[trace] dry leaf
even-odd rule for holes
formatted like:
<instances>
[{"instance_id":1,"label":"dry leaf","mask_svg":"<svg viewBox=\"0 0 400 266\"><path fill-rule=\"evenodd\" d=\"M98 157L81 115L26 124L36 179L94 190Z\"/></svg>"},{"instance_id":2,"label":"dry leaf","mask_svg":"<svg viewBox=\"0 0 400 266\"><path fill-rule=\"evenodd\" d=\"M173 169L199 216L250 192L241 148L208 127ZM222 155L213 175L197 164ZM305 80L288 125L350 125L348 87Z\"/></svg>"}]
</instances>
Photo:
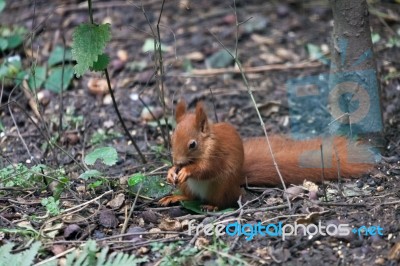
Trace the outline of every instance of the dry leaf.
<instances>
[{"instance_id":1,"label":"dry leaf","mask_svg":"<svg viewBox=\"0 0 400 266\"><path fill-rule=\"evenodd\" d=\"M195 247L197 247L199 249L203 247L207 247L209 245L209 241L206 238L200 237L195 241Z\"/></svg>"},{"instance_id":2,"label":"dry leaf","mask_svg":"<svg viewBox=\"0 0 400 266\"><path fill-rule=\"evenodd\" d=\"M180 231L181 229L181 225L179 221L174 220L166 218L167 219L162 220L158 227L159 228L164 231Z\"/></svg>"},{"instance_id":3,"label":"dry leaf","mask_svg":"<svg viewBox=\"0 0 400 266\"><path fill-rule=\"evenodd\" d=\"M320 216L320 213L314 212L315 213L311 213L305 217L298 218L296 221L297 224L303 224L308 225L306 224L311 224L315 223Z\"/></svg>"},{"instance_id":4,"label":"dry leaf","mask_svg":"<svg viewBox=\"0 0 400 266\"><path fill-rule=\"evenodd\" d=\"M99 223L103 226L107 228L115 228L118 226L119 222L113 210L107 209L105 209L101 211L99 217Z\"/></svg>"},{"instance_id":5,"label":"dry leaf","mask_svg":"<svg viewBox=\"0 0 400 266\"><path fill-rule=\"evenodd\" d=\"M318 190L318 185L317 185L314 183L310 181L304 180L303 185L303 187L309 191L313 191L317 192Z\"/></svg>"},{"instance_id":6,"label":"dry leaf","mask_svg":"<svg viewBox=\"0 0 400 266\"><path fill-rule=\"evenodd\" d=\"M203 53L197 51L195 52L190 53L186 55L185 54L185 58L193 61L203 61L204 59L205 58Z\"/></svg>"},{"instance_id":7,"label":"dry leaf","mask_svg":"<svg viewBox=\"0 0 400 266\"><path fill-rule=\"evenodd\" d=\"M400 259L400 242L397 242L390 250L389 252L388 259L391 260L399 261Z\"/></svg>"},{"instance_id":8,"label":"dry leaf","mask_svg":"<svg viewBox=\"0 0 400 266\"><path fill-rule=\"evenodd\" d=\"M304 189L302 187L298 186L293 186L288 188L287 189L285 193L289 196L287 197L291 200L292 200L296 198L304 196L303 195Z\"/></svg>"},{"instance_id":9,"label":"dry leaf","mask_svg":"<svg viewBox=\"0 0 400 266\"><path fill-rule=\"evenodd\" d=\"M113 199L109 202L108 201L107 206L111 207L113 209L119 209L121 207L125 200L125 194L121 193L119 194Z\"/></svg>"},{"instance_id":10,"label":"dry leaf","mask_svg":"<svg viewBox=\"0 0 400 266\"><path fill-rule=\"evenodd\" d=\"M79 225L75 224L71 224L67 226L64 231L64 238L68 240L75 239L81 234L82 230Z\"/></svg>"},{"instance_id":11,"label":"dry leaf","mask_svg":"<svg viewBox=\"0 0 400 266\"><path fill-rule=\"evenodd\" d=\"M52 253L55 255L57 255L65 251L68 248L64 245L52 245L51 248Z\"/></svg>"}]
</instances>

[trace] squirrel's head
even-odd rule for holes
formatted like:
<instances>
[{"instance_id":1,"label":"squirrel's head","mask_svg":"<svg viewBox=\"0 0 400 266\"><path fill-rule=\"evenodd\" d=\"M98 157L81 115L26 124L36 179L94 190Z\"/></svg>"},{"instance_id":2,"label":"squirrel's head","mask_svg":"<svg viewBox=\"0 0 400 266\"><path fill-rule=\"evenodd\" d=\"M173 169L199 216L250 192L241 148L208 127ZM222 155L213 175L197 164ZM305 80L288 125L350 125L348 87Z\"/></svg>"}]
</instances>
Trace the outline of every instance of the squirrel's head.
<instances>
[{"instance_id":1,"label":"squirrel's head","mask_svg":"<svg viewBox=\"0 0 400 266\"><path fill-rule=\"evenodd\" d=\"M180 100L176 108L175 116L177 124L176 128L172 136L172 152L174 165L180 167L194 162L202 157L206 151L207 143L206 143L210 136L210 127L206 112L202 103L198 102L194 113L188 113L186 103L184 100Z\"/></svg>"}]
</instances>

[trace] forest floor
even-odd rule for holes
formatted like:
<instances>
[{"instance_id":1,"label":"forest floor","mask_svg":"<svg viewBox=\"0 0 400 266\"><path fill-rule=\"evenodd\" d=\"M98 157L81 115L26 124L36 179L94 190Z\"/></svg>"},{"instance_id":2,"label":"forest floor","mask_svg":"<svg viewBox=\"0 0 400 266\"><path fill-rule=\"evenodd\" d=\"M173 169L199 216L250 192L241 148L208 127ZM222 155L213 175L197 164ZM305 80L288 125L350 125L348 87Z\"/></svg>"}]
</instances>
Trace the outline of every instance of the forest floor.
<instances>
[{"instance_id":1,"label":"forest floor","mask_svg":"<svg viewBox=\"0 0 400 266\"><path fill-rule=\"evenodd\" d=\"M109 67L111 82L122 117L148 163L143 163L122 128L105 85L105 76L98 72L88 72L80 78L73 77L65 70L65 85L69 88L61 94L56 92L51 82L38 85L40 107L35 111L35 97L26 89L27 83L4 82L0 94L0 244L15 243L15 254L28 248L31 238L42 242L42 251L35 258L36 263L50 258L62 260L89 239L94 239L99 247L109 246L110 251L123 251L135 256L136 262L151 265L272 265L284 263L288 265L397 265L400 257L400 5L390 1L378 1L370 6L370 20L381 93L384 144L381 148L382 160L372 171L356 181L346 181L341 188L336 181L327 184L329 202L324 202L320 187L317 194L303 189L291 188L296 195L291 201L292 209L288 208L280 188L250 189L244 198L253 200L232 213L199 213L195 206L158 207L157 200L174 189L164 180L170 164L170 153L164 141L167 130L163 118L158 125L149 114L145 106L150 107L155 116L172 120L173 109L179 97L184 97L191 109L200 100L205 102L210 117L233 124L243 137L262 136L263 130L240 73L233 65L221 44L237 54L243 66L268 132L275 134L291 133L291 99L287 99L288 84L294 80L329 73L329 48L333 26L332 13L327 1L237 1L236 16L232 1L165 1L159 25L165 74L162 81L164 95L160 95L161 79L155 72L154 38L162 1L93 1L94 22L111 24L112 39L105 50L111 59ZM23 45L0 51L0 64L18 55L21 59L20 69L29 74L34 68L39 81L42 70L44 81L61 63L50 64L49 59L57 46L71 48L73 31L79 24L88 22L87 1L22 1L9 1L0 15L1 29L26 28ZM188 224L193 220L193 224L230 223L240 220L242 224L295 223L349 224L353 228L376 226L383 229L383 235L360 232L346 236L329 236L318 233L312 236L257 236L247 242L246 236L234 237L188 233ZM84 158L98 147L115 147L119 159L111 167L100 163L90 166ZM64 56L66 66L70 64L67 51ZM97 170L96 174L88 175L88 169ZM165 102L165 109L159 100L161 96ZM236 27L236 19L243 23Z\"/></svg>"}]
</instances>

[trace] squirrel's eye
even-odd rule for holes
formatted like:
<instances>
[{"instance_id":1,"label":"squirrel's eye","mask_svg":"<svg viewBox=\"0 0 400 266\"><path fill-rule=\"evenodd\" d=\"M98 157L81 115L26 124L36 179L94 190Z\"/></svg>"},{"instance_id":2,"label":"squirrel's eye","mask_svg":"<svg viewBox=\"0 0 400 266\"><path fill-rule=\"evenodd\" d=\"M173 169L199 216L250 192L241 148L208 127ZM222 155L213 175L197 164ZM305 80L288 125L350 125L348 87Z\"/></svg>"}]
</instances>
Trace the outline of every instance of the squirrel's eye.
<instances>
[{"instance_id":1,"label":"squirrel's eye","mask_svg":"<svg viewBox=\"0 0 400 266\"><path fill-rule=\"evenodd\" d=\"M198 143L194 140L191 140L189 143L189 149L193 149L196 148L197 144Z\"/></svg>"}]
</instances>

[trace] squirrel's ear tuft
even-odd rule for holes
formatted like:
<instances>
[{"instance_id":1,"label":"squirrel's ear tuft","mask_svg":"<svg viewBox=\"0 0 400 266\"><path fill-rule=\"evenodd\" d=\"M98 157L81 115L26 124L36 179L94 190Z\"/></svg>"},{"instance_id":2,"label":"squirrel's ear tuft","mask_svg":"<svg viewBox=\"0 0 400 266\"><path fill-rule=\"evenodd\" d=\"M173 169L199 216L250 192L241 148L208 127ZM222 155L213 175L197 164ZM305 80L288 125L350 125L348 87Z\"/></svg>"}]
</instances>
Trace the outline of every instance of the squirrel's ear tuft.
<instances>
[{"instance_id":1,"label":"squirrel's ear tuft","mask_svg":"<svg viewBox=\"0 0 400 266\"><path fill-rule=\"evenodd\" d=\"M182 120L186 112L186 103L184 99L182 98L181 98L176 107L175 116L177 124L178 123Z\"/></svg>"},{"instance_id":2,"label":"squirrel's ear tuft","mask_svg":"<svg viewBox=\"0 0 400 266\"><path fill-rule=\"evenodd\" d=\"M197 127L201 132L205 133L209 131L209 128L207 115L204 109L203 103L202 102L198 102L196 106L196 112L195 110L196 119L196 123Z\"/></svg>"}]
</instances>

